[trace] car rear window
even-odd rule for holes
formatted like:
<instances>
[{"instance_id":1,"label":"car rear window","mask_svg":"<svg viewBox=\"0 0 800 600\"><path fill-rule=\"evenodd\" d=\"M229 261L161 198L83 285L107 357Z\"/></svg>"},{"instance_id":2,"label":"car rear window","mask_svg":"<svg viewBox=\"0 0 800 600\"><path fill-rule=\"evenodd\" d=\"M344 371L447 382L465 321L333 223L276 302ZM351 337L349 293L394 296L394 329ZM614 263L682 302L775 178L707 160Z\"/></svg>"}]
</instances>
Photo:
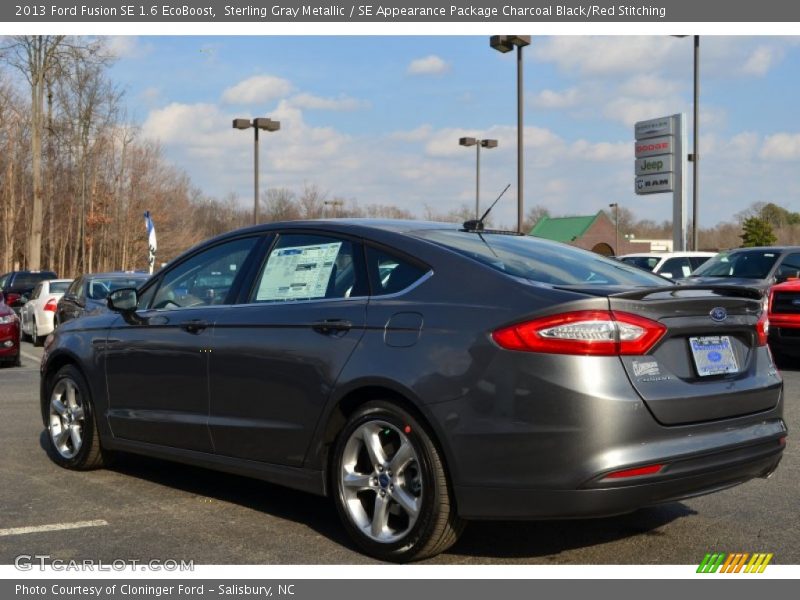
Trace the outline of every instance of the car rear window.
<instances>
[{"instance_id":1,"label":"car rear window","mask_svg":"<svg viewBox=\"0 0 800 600\"><path fill-rule=\"evenodd\" d=\"M12 289L32 289L35 285L41 281L54 278L56 274L52 272L39 272L37 273L18 273L14 278L11 285Z\"/></svg>"},{"instance_id":2,"label":"car rear window","mask_svg":"<svg viewBox=\"0 0 800 600\"><path fill-rule=\"evenodd\" d=\"M142 277L116 278L93 278L88 281L88 285L87 294L88 298L95 300L104 300L114 290L126 288L138 288L147 279L146 275Z\"/></svg>"},{"instance_id":3,"label":"car rear window","mask_svg":"<svg viewBox=\"0 0 800 600\"><path fill-rule=\"evenodd\" d=\"M414 233L419 237L444 246L508 275L554 285L599 285L647 287L673 285L665 279L622 263L585 250L529 236L524 236L444 230L425 230Z\"/></svg>"},{"instance_id":4,"label":"car rear window","mask_svg":"<svg viewBox=\"0 0 800 600\"><path fill-rule=\"evenodd\" d=\"M648 271L652 271L656 266L660 260L660 257L652 256L620 257L620 261L626 264Z\"/></svg>"},{"instance_id":5,"label":"car rear window","mask_svg":"<svg viewBox=\"0 0 800 600\"><path fill-rule=\"evenodd\" d=\"M62 293L66 292L66 291L69 286L71 282L67 281L62 282L51 282L49 286L49 293Z\"/></svg>"},{"instance_id":6,"label":"car rear window","mask_svg":"<svg viewBox=\"0 0 800 600\"><path fill-rule=\"evenodd\" d=\"M765 279L780 256L780 250L747 250L744 251L721 252L694 271L691 277L725 277L759 279Z\"/></svg>"}]
</instances>

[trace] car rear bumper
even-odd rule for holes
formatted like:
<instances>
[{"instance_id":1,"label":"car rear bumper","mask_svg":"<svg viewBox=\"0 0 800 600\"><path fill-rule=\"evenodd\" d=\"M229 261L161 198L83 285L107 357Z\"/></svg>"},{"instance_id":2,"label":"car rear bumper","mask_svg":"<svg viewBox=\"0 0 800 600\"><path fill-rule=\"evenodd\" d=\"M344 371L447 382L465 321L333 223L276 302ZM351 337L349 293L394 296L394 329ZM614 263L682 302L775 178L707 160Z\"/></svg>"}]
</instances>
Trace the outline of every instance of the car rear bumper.
<instances>
[{"instance_id":1,"label":"car rear bumper","mask_svg":"<svg viewBox=\"0 0 800 600\"><path fill-rule=\"evenodd\" d=\"M774 439L769 442L705 456L687 458L670 463L659 475L638 477L627 480L627 485L594 483L582 489L563 490L486 487L455 487L459 515L467 519L535 519L603 517L627 513L646 506L675 501L711 493L741 484L753 478L769 476L777 467L782 457L784 442Z\"/></svg>"}]
</instances>

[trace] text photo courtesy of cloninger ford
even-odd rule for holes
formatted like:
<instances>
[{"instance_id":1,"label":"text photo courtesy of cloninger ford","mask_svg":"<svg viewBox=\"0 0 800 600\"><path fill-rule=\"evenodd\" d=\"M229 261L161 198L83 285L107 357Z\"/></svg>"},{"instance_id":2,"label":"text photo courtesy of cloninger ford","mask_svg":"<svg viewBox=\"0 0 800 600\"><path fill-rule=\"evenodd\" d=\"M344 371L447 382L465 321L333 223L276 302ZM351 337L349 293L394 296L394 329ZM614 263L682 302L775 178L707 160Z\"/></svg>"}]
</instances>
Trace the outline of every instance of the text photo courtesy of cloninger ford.
<instances>
[{"instance_id":1,"label":"text photo courtesy of cloninger ford","mask_svg":"<svg viewBox=\"0 0 800 600\"><path fill-rule=\"evenodd\" d=\"M762 573L799 562L797 499L800 456L788 433L800 423L800 137L795 117L800 77L800 38L771 36L563 36L507 35L440 36L4 35L0 39L0 435L0 563L25 572L84 564L176 575L202 565L422 563L440 565L687 565L686 573Z\"/></svg>"}]
</instances>

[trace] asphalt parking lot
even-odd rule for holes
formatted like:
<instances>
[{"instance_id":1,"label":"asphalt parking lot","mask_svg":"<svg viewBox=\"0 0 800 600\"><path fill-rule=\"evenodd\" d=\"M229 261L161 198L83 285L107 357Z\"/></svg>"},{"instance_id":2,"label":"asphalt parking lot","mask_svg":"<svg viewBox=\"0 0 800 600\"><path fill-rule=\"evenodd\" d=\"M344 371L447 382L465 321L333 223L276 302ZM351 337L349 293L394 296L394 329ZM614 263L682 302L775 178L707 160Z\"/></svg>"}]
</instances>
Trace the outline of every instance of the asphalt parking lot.
<instances>
[{"instance_id":1,"label":"asphalt parking lot","mask_svg":"<svg viewBox=\"0 0 800 600\"><path fill-rule=\"evenodd\" d=\"M348 564L376 562L356 552L340 526L333 504L326 499L235 476L132 456L121 457L111 469L88 472L69 472L54 465L43 451L43 431L38 405L38 348L23 342L23 367L0 369L0 448L0 564L11 564L19 554L44 554L60 560L193 560L197 564ZM644 509L629 515L607 519L515 523L471 522L459 542L446 553L428 561L432 564L697 564L708 551L772 552L776 564L800 564L800 521L797 517L800 493L800 448L795 438L800 427L800 364L782 366L786 387L786 420L791 432L785 456L776 474L770 480L756 480L723 492L682 502ZM93 526L37 532L39 526L68 524L91 521Z\"/></svg>"}]
</instances>

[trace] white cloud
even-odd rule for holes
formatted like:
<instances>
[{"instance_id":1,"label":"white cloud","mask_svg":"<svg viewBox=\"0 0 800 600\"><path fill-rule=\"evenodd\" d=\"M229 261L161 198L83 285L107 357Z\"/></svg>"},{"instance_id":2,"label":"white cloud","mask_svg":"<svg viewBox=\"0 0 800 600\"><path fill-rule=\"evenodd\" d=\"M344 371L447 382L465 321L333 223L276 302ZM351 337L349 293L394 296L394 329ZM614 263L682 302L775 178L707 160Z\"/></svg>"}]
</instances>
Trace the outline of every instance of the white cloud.
<instances>
[{"instance_id":1,"label":"white cloud","mask_svg":"<svg viewBox=\"0 0 800 600\"><path fill-rule=\"evenodd\" d=\"M654 74L649 73L634 76L621 84L619 88L619 92L626 95L650 98L659 98L679 92L681 87L679 83L674 80L670 80Z\"/></svg>"},{"instance_id":2,"label":"white cloud","mask_svg":"<svg viewBox=\"0 0 800 600\"><path fill-rule=\"evenodd\" d=\"M532 102L535 107L543 109L563 109L572 107L578 104L582 98L578 89L573 87L560 92L547 89L540 92L534 97Z\"/></svg>"},{"instance_id":3,"label":"white cloud","mask_svg":"<svg viewBox=\"0 0 800 600\"><path fill-rule=\"evenodd\" d=\"M423 141L429 138L433 130L430 124L424 124L414 129L406 131L397 131L390 134L388 138L407 142L418 142Z\"/></svg>"},{"instance_id":4,"label":"white cloud","mask_svg":"<svg viewBox=\"0 0 800 600\"><path fill-rule=\"evenodd\" d=\"M768 136L764 141L759 154L761 158L765 160L788 161L793 161L800 160L800 134L796 133L779 133Z\"/></svg>"},{"instance_id":5,"label":"white cloud","mask_svg":"<svg viewBox=\"0 0 800 600\"><path fill-rule=\"evenodd\" d=\"M423 58L416 59L410 62L406 72L411 75L440 75L446 73L450 68L449 64L440 57L436 55L430 55Z\"/></svg>"},{"instance_id":6,"label":"white cloud","mask_svg":"<svg viewBox=\"0 0 800 600\"><path fill-rule=\"evenodd\" d=\"M348 111L355 111L370 107L369 102L342 95L332 98L321 97L306 93L302 93L292 97L289 101L292 105L301 108L311 110Z\"/></svg>"},{"instance_id":7,"label":"white cloud","mask_svg":"<svg viewBox=\"0 0 800 600\"><path fill-rule=\"evenodd\" d=\"M742 67L741 72L746 75L761 76L765 75L770 69L781 57L781 53L775 48L764 46L759 46L747 58Z\"/></svg>"},{"instance_id":8,"label":"white cloud","mask_svg":"<svg viewBox=\"0 0 800 600\"><path fill-rule=\"evenodd\" d=\"M650 119L665 115L673 114L687 110L687 105L682 99L677 97L657 99L646 99L627 97L619 97L609 101L603 108L603 116L631 127L638 121Z\"/></svg>"},{"instance_id":9,"label":"white cloud","mask_svg":"<svg viewBox=\"0 0 800 600\"><path fill-rule=\"evenodd\" d=\"M145 56L152 51L152 46L148 44L143 44L138 36L109 36L102 38L105 42L106 48L112 56L119 59L124 58L140 58Z\"/></svg>"},{"instance_id":10,"label":"white cloud","mask_svg":"<svg viewBox=\"0 0 800 600\"><path fill-rule=\"evenodd\" d=\"M293 86L288 80L270 75L257 75L242 81L235 85L224 90L222 97L223 102L230 104L256 104L278 99L285 97L293 91Z\"/></svg>"},{"instance_id":11,"label":"white cloud","mask_svg":"<svg viewBox=\"0 0 800 600\"><path fill-rule=\"evenodd\" d=\"M622 36L618 37L560 36L534 42L531 47L534 58L541 62L552 62L565 71L575 71L586 74L634 73L658 69L678 51L676 42L668 36Z\"/></svg>"}]
</instances>

